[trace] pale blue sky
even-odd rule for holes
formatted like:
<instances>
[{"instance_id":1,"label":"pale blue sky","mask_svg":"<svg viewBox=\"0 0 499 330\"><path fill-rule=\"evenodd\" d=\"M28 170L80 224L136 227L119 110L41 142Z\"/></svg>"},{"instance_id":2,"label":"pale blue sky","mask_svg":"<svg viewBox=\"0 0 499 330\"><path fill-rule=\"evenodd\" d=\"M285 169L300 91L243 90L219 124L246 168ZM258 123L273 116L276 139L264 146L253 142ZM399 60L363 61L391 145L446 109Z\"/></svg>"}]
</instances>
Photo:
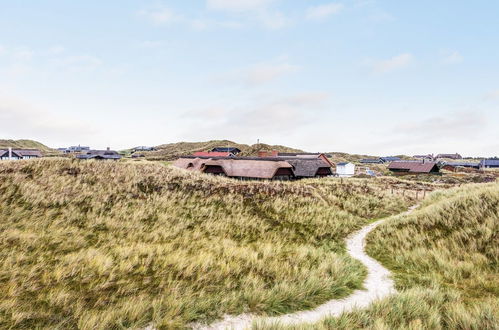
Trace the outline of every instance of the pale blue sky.
<instances>
[{"instance_id":1,"label":"pale blue sky","mask_svg":"<svg viewBox=\"0 0 499 330\"><path fill-rule=\"evenodd\" d=\"M351 0L337 1L307 0L300 1L270 0L140 1L0 0L0 138L32 138L54 147L79 144L120 149L134 146L213 139L229 139L244 143L260 142L287 145L311 151L340 151L369 154L398 154L458 152L468 155L499 155L499 1L389 1Z\"/></svg>"}]
</instances>

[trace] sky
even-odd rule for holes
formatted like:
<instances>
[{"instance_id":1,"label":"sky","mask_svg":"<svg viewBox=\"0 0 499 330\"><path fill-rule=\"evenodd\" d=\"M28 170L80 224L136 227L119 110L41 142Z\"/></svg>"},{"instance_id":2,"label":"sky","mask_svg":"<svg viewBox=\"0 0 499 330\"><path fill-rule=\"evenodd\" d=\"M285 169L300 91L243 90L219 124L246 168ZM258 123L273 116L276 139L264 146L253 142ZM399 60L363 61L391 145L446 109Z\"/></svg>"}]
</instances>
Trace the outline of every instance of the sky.
<instances>
[{"instance_id":1,"label":"sky","mask_svg":"<svg viewBox=\"0 0 499 330\"><path fill-rule=\"evenodd\" d=\"M499 1L421 0L417 1L375 0L196 0L189 1L87 0L0 0L0 139L33 139L54 147L84 144L96 148L124 149L140 145L157 145L182 141L225 139L247 144L262 143L284 145L310 151L337 151L374 155L384 155L458 152L466 156L494 156L499 154Z\"/></svg>"}]
</instances>

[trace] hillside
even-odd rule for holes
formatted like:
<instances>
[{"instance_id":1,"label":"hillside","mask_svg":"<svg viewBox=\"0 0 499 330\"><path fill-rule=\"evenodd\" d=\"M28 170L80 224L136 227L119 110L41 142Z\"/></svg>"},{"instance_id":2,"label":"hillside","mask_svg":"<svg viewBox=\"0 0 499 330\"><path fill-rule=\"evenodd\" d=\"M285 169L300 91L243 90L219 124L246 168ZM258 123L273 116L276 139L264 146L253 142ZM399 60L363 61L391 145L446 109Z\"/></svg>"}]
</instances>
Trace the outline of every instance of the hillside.
<instances>
[{"instance_id":1,"label":"hillside","mask_svg":"<svg viewBox=\"0 0 499 330\"><path fill-rule=\"evenodd\" d=\"M0 139L0 148L9 148L7 147L22 149L38 149L44 153L50 153L57 152L57 150L50 148L43 144L39 142L32 140L23 139L19 140L10 140Z\"/></svg>"},{"instance_id":2,"label":"hillside","mask_svg":"<svg viewBox=\"0 0 499 330\"><path fill-rule=\"evenodd\" d=\"M144 152L147 158L153 160L173 160L183 155L189 155L197 151L208 151L216 147L237 147L242 151L241 156L256 156L259 150L277 150L281 152L301 152L301 150L283 146L277 145L256 144L254 145L239 144L228 140L210 140L212 141L200 142L180 142L160 145L156 147L157 151L151 152Z\"/></svg>"},{"instance_id":3,"label":"hillside","mask_svg":"<svg viewBox=\"0 0 499 330\"><path fill-rule=\"evenodd\" d=\"M499 183L467 185L445 191L436 192L423 202L420 209L407 216L393 218L377 229L369 236L367 246L369 253L393 271L398 294L374 304L366 310L344 314L338 318L330 318L321 323L310 326L310 329L351 329L355 328L400 329L496 329L499 322L499 234Z\"/></svg>"},{"instance_id":4,"label":"hillside","mask_svg":"<svg viewBox=\"0 0 499 330\"><path fill-rule=\"evenodd\" d=\"M243 182L184 171L152 162L80 162L69 159L43 159L39 160L0 163L0 293L0 328L83 328L87 329L138 328L152 324L159 328L181 328L194 321L212 320L226 314L249 312L272 315L309 308L335 297L343 297L359 287L365 275L364 268L344 252L344 238L373 219L400 212L414 201L407 196L387 193L382 180L306 180L298 182Z\"/></svg>"}]
</instances>

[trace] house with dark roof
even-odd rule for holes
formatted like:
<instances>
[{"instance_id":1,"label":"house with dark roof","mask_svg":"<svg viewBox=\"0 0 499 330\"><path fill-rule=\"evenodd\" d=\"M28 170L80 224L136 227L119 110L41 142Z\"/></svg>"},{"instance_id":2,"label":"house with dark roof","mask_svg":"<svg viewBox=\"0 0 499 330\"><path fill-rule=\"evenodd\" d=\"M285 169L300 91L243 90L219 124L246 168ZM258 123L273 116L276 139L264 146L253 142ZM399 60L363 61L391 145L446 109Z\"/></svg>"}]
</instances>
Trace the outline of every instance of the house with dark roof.
<instances>
[{"instance_id":1,"label":"house with dark roof","mask_svg":"<svg viewBox=\"0 0 499 330\"><path fill-rule=\"evenodd\" d=\"M145 146L138 146L133 148L132 147L132 152L136 152L149 151L153 151L157 150L153 147Z\"/></svg>"},{"instance_id":2,"label":"house with dark roof","mask_svg":"<svg viewBox=\"0 0 499 330\"><path fill-rule=\"evenodd\" d=\"M384 163L398 161L402 160L398 157L392 156L386 156L384 157L380 157L379 159Z\"/></svg>"},{"instance_id":3,"label":"house with dark roof","mask_svg":"<svg viewBox=\"0 0 499 330\"><path fill-rule=\"evenodd\" d=\"M439 168L436 162L426 161L397 161L392 163L387 167L390 171L397 175L414 174L435 174L439 173Z\"/></svg>"},{"instance_id":4,"label":"house with dark roof","mask_svg":"<svg viewBox=\"0 0 499 330\"><path fill-rule=\"evenodd\" d=\"M476 162L442 162L442 166L445 167L458 167L473 168L477 169L480 167L480 163Z\"/></svg>"},{"instance_id":5,"label":"house with dark roof","mask_svg":"<svg viewBox=\"0 0 499 330\"><path fill-rule=\"evenodd\" d=\"M258 153L258 157L272 157L276 158L299 159L320 159L327 163L331 166L335 165L330 161L328 157L332 157L329 155L321 153L282 153L274 150L272 151L259 151Z\"/></svg>"},{"instance_id":6,"label":"house with dark roof","mask_svg":"<svg viewBox=\"0 0 499 330\"><path fill-rule=\"evenodd\" d=\"M439 154L434 158L439 159L462 159L462 156L460 154L456 153L454 154Z\"/></svg>"},{"instance_id":7,"label":"house with dark roof","mask_svg":"<svg viewBox=\"0 0 499 330\"><path fill-rule=\"evenodd\" d=\"M6 149L0 149L0 160L16 160L27 159L38 158L42 157L42 154L40 150L36 149L16 149L8 148Z\"/></svg>"},{"instance_id":8,"label":"house with dark roof","mask_svg":"<svg viewBox=\"0 0 499 330\"><path fill-rule=\"evenodd\" d=\"M479 167L482 168L499 168L499 159L483 159L485 160L481 160L480 164L479 162Z\"/></svg>"},{"instance_id":9,"label":"house with dark roof","mask_svg":"<svg viewBox=\"0 0 499 330\"><path fill-rule=\"evenodd\" d=\"M434 156L432 154L429 154L425 155L416 155L412 156L413 158L423 160L428 160L432 161L434 160Z\"/></svg>"},{"instance_id":10,"label":"house with dark roof","mask_svg":"<svg viewBox=\"0 0 499 330\"><path fill-rule=\"evenodd\" d=\"M367 158L365 159L361 159L359 162L363 164L380 164L384 162L379 158Z\"/></svg>"},{"instance_id":11,"label":"house with dark roof","mask_svg":"<svg viewBox=\"0 0 499 330\"><path fill-rule=\"evenodd\" d=\"M79 146L71 146L67 148L58 148L58 150L64 153L78 153L90 151L90 148L91 147L78 145Z\"/></svg>"},{"instance_id":12,"label":"house with dark roof","mask_svg":"<svg viewBox=\"0 0 499 330\"><path fill-rule=\"evenodd\" d=\"M82 160L88 160L92 159L99 160L117 160L121 159L121 155L120 155L115 151L108 148L105 150L92 150L76 155L76 158Z\"/></svg>"},{"instance_id":13,"label":"house with dark roof","mask_svg":"<svg viewBox=\"0 0 499 330\"><path fill-rule=\"evenodd\" d=\"M395 161L399 161L400 159L399 157L387 156L385 157L373 158L369 158L361 159L359 162L363 164L381 164Z\"/></svg>"},{"instance_id":14,"label":"house with dark roof","mask_svg":"<svg viewBox=\"0 0 499 330\"><path fill-rule=\"evenodd\" d=\"M241 152L241 150L235 147L216 147L211 150L213 152L226 152L231 153L235 155L236 155Z\"/></svg>"}]
</instances>

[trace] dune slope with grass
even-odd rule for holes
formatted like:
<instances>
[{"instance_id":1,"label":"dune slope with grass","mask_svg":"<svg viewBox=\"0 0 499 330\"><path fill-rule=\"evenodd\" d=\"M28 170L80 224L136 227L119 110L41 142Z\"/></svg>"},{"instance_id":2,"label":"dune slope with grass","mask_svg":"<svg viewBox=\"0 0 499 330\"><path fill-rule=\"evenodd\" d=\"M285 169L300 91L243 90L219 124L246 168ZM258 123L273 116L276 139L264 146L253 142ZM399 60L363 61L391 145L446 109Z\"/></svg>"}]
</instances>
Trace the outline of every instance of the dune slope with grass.
<instances>
[{"instance_id":1,"label":"dune slope with grass","mask_svg":"<svg viewBox=\"0 0 499 330\"><path fill-rule=\"evenodd\" d=\"M472 184L444 191L434 192L423 202L418 210L409 215L390 218L373 232L368 238L367 246L369 254L382 262L392 273L399 294L376 302L367 309L344 314L337 318L330 318L306 328L315 329L351 329L355 328L378 329L493 329L499 328L499 271L498 267L499 253L499 183L490 184ZM275 329L285 328L276 325Z\"/></svg>"},{"instance_id":2,"label":"dune slope with grass","mask_svg":"<svg viewBox=\"0 0 499 330\"><path fill-rule=\"evenodd\" d=\"M0 328L85 328L100 329L153 326L157 328L185 327L193 322L209 322L226 314L255 313L261 315L277 315L314 307L332 298L345 297L360 286L366 274L362 265L345 253L344 238L373 219L400 212L412 202L408 197L386 194L376 186L376 181L364 182L356 180L341 184L339 180L307 180L299 182L245 182L182 171L159 163L84 162L68 159L44 159L0 163L0 292Z\"/></svg>"}]
</instances>

